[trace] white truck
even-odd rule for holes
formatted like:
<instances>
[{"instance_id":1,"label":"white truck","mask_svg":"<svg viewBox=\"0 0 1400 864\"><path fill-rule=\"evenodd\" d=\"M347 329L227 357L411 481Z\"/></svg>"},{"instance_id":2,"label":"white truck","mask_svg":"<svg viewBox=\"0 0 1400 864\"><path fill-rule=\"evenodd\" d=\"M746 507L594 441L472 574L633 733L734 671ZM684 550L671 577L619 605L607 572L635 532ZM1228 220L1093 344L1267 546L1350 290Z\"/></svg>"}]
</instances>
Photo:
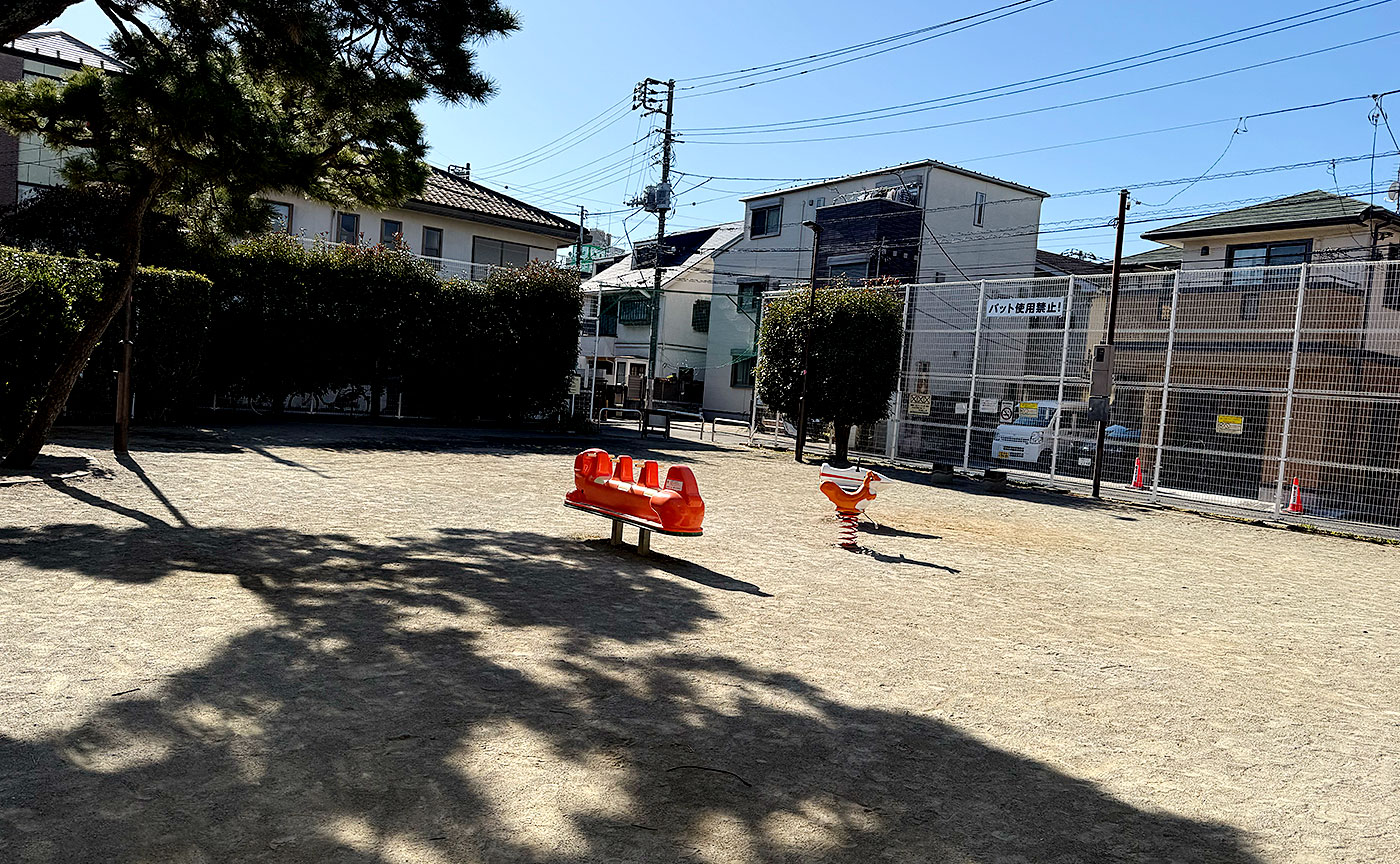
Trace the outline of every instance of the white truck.
<instances>
[{"instance_id":1,"label":"white truck","mask_svg":"<svg viewBox=\"0 0 1400 864\"><path fill-rule=\"evenodd\" d=\"M1001 420L994 433L990 454L993 460L1038 464L1043 461L1049 461L1053 445L1053 427L1059 403L1053 400L1034 402L1004 403Z\"/></svg>"}]
</instances>

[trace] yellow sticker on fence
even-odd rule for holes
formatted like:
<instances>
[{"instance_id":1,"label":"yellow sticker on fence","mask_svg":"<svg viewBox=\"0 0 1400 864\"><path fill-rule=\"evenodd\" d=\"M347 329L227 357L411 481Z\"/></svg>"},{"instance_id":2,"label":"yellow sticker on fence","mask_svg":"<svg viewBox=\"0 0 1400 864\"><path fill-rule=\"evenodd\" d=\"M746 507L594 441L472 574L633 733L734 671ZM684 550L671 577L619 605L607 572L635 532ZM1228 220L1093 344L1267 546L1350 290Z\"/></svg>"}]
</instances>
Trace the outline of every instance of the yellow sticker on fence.
<instances>
[{"instance_id":1,"label":"yellow sticker on fence","mask_svg":"<svg viewBox=\"0 0 1400 864\"><path fill-rule=\"evenodd\" d=\"M1039 402L1019 402L1019 416L1025 418L1036 418L1039 414Z\"/></svg>"},{"instance_id":2,"label":"yellow sticker on fence","mask_svg":"<svg viewBox=\"0 0 1400 864\"><path fill-rule=\"evenodd\" d=\"M1242 435L1244 426L1244 417L1233 415L1217 415L1216 420L1216 433L1227 435Z\"/></svg>"}]
</instances>

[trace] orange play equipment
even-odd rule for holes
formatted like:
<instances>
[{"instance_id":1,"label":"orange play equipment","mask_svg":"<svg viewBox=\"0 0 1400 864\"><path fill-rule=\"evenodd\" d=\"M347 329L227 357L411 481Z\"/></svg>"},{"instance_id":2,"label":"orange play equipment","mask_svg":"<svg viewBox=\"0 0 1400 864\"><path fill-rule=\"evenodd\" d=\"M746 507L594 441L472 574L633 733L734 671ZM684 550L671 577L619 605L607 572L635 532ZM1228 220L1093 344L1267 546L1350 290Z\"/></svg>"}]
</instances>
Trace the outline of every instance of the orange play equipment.
<instances>
[{"instance_id":1,"label":"orange play equipment","mask_svg":"<svg viewBox=\"0 0 1400 864\"><path fill-rule=\"evenodd\" d=\"M702 534L704 506L693 471L687 466L672 466L667 472L664 484L660 481L660 470L657 461L647 461L642 464L640 475L634 478L633 461L630 456L619 456L614 464L607 452L595 447L578 454L574 463L575 489L565 496L565 506L606 517L613 521L612 543L621 543L623 522L640 528L638 549L643 555L649 551L650 532L679 536L698 536Z\"/></svg>"},{"instance_id":2,"label":"orange play equipment","mask_svg":"<svg viewBox=\"0 0 1400 864\"><path fill-rule=\"evenodd\" d=\"M841 524L840 535L840 544L844 549L858 549L857 538L859 517L869 501L877 497L871 486L887 480L875 471L865 471L858 484L854 484L856 471L833 469L823 465L822 477L826 478L834 474L839 475L834 479L823 479L819 488L836 506L838 520Z\"/></svg>"}]
</instances>

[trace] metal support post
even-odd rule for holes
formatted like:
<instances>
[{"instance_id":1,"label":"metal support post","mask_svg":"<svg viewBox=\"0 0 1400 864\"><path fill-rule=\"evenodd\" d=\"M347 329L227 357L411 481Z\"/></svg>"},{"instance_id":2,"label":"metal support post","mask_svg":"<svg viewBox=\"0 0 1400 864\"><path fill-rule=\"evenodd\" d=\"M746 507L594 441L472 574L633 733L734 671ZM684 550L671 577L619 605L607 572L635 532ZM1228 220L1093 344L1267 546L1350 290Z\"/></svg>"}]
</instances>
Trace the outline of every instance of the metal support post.
<instances>
[{"instance_id":1,"label":"metal support post","mask_svg":"<svg viewBox=\"0 0 1400 864\"><path fill-rule=\"evenodd\" d=\"M644 556L649 555L650 551L651 531L643 528L639 530L639 538L637 550L640 555Z\"/></svg>"},{"instance_id":2,"label":"metal support post","mask_svg":"<svg viewBox=\"0 0 1400 864\"><path fill-rule=\"evenodd\" d=\"M1150 500L1154 503L1159 499L1161 471L1165 456L1165 430L1170 388L1170 381L1172 368L1181 276L1181 272L1179 268L1174 275L1162 390L1160 399L1158 428Z\"/></svg>"},{"instance_id":3,"label":"metal support post","mask_svg":"<svg viewBox=\"0 0 1400 864\"><path fill-rule=\"evenodd\" d=\"M974 414L973 407L976 392L977 372L980 355L980 345L985 309L986 279L979 281L979 291L976 314L977 315L971 364L963 463L964 470L970 468L970 458L971 438Z\"/></svg>"},{"instance_id":4,"label":"metal support post","mask_svg":"<svg viewBox=\"0 0 1400 864\"><path fill-rule=\"evenodd\" d=\"M906 286L904 292L903 318L904 326L904 334L901 344L898 368L899 373L893 398L894 404L886 426L886 458L893 461L897 456L897 448L900 413L904 406L905 383L908 375L905 365L907 357L907 348L911 337L909 333L911 291L912 287Z\"/></svg>"},{"instance_id":5,"label":"metal support post","mask_svg":"<svg viewBox=\"0 0 1400 864\"><path fill-rule=\"evenodd\" d=\"M1277 514L1281 512L1284 493L1285 473L1289 447L1302 323L1306 289L1310 265L1306 262L1300 265L1300 275L1297 296L1290 366L1287 387L1285 409L1279 454L1274 511Z\"/></svg>"},{"instance_id":6,"label":"metal support post","mask_svg":"<svg viewBox=\"0 0 1400 864\"><path fill-rule=\"evenodd\" d=\"M614 519L612 522L612 529L610 541L610 545L620 545L623 541L623 523L619 520Z\"/></svg>"},{"instance_id":7,"label":"metal support post","mask_svg":"<svg viewBox=\"0 0 1400 864\"><path fill-rule=\"evenodd\" d=\"M1054 427L1052 433L1052 453L1050 469L1050 479L1056 478L1061 420L1064 412L1064 397L1070 327L1072 316L1074 292L1074 277L1069 275L1065 302L1060 371L1057 392L1057 406L1054 417Z\"/></svg>"}]
</instances>

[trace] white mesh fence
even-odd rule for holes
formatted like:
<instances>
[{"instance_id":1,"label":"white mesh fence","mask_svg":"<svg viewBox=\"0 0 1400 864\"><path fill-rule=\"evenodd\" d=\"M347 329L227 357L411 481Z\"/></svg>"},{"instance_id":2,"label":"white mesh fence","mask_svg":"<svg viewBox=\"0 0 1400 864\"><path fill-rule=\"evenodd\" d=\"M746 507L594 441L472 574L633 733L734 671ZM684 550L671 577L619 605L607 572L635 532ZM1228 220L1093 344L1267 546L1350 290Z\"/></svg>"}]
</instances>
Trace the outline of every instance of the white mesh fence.
<instances>
[{"instance_id":1,"label":"white mesh fence","mask_svg":"<svg viewBox=\"0 0 1400 864\"><path fill-rule=\"evenodd\" d=\"M1116 327L1115 381L1102 469L1104 486L1119 495L1189 502L1195 508L1313 523L1338 523L1367 533L1400 534L1400 262L1346 262L1272 267L1123 274ZM1087 483L1094 470L1096 425L1087 418L1091 351L1107 334L1110 276L1092 276L907 285L903 370L889 420L858 431L851 451L914 464L1021 472L1065 484ZM792 426L760 405L754 415L755 443L791 447ZM816 449L831 445L819 429Z\"/></svg>"}]
</instances>

